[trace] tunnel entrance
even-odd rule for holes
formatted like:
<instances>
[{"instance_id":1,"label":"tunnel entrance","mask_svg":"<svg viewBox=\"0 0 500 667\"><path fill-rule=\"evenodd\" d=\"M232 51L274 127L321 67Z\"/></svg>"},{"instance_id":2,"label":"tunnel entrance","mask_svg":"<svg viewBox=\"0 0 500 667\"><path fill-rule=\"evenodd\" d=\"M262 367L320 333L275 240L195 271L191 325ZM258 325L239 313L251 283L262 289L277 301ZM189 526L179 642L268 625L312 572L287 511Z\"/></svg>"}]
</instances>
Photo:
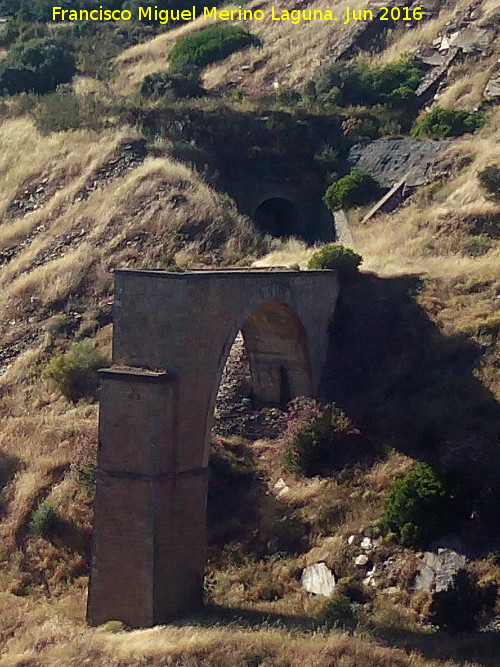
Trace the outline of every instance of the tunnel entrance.
<instances>
[{"instance_id":1,"label":"tunnel entrance","mask_svg":"<svg viewBox=\"0 0 500 667\"><path fill-rule=\"evenodd\" d=\"M257 225L261 231L275 237L297 236L302 237L300 219L300 214L297 206L288 200L280 197L275 197L266 200L259 205L255 211L254 218Z\"/></svg>"}]
</instances>

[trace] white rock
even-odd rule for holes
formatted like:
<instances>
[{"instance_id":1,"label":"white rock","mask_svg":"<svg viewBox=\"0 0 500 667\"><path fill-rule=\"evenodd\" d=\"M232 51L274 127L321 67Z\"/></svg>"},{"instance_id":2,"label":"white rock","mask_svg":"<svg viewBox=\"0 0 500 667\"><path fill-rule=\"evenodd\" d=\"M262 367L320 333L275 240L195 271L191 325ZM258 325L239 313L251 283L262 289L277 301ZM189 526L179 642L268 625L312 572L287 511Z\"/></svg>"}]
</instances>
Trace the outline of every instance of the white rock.
<instances>
[{"instance_id":1,"label":"white rock","mask_svg":"<svg viewBox=\"0 0 500 667\"><path fill-rule=\"evenodd\" d=\"M363 584L367 586L376 586L375 576L376 566L374 565L372 569L367 572L366 576L363 580Z\"/></svg>"},{"instance_id":2,"label":"white rock","mask_svg":"<svg viewBox=\"0 0 500 667\"><path fill-rule=\"evenodd\" d=\"M283 478L280 477L274 485L274 489L279 490L280 490L286 487L287 486L286 483Z\"/></svg>"},{"instance_id":3,"label":"white rock","mask_svg":"<svg viewBox=\"0 0 500 667\"><path fill-rule=\"evenodd\" d=\"M355 565L360 566L365 566L368 562L369 559L367 555L363 554L357 556L354 561Z\"/></svg>"},{"instance_id":4,"label":"white rock","mask_svg":"<svg viewBox=\"0 0 500 667\"><path fill-rule=\"evenodd\" d=\"M355 535L350 535L348 539L348 543L349 545L353 545L354 541L355 541L356 537Z\"/></svg>"},{"instance_id":5,"label":"white rock","mask_svg":"<svg viewBox=\"0 0 500 667\"><path fill-rule=\"evenodd\" d=\"M278 499L287 494L290 490L290 488L289 487L285 485L279 492L276 497Z\"/></svg>"},{"instance_id":6,"label":"white rock","mask_svg":"<svg viewBox=\"0 0 500 667\"><path fill-rule=\"evenodd\" d=\"M372 541L370 537L364 537L362 540L360 545L362 549L367 550L368 550L372 549L372 545L373 547Z\"/></svg>"},{"instance_id":7,"label":"white rock","mask_svg":"<svg viewBox=\"0 0 500 667\"><path fill-rule=\"evenodd\" d=\"M314 594L328 596L335 590L335 579L333 574L325 564L320 562L305 568L302 573L301 580L302 587L307 591Z\"/></svg>"}]
</instances>

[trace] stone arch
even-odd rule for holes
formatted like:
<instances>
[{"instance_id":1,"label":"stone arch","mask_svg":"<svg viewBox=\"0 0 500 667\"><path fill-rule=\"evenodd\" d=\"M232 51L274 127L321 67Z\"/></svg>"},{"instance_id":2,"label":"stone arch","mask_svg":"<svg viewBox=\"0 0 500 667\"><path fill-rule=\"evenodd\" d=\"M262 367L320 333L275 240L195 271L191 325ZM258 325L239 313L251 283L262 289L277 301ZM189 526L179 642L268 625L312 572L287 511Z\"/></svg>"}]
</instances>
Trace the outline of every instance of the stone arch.
<instances>
[{"instance_id":1,"label":"stone arch","mask_svg":"<svg viewBox=\"0 0 500 667\"><path fill-rule=\"evenodd\" d=\"M229 351L238 330L242 330L249 358L255 396L265 402L279 402L286 387L291 395L313 395L317 389L326 355L329 322L335 308L338 286L334 271L255 271L197 272L178 274L156 271L118 271L115 275L113 366L102 372L98 464L91 574L89 588L88 621L96 625L115 618L135 628L162 623L194 608L201 600L206 543L206 506L210 428L217 389Z\"/></svg>"},{"instance_id":2,"label":"stone arch","mask_svg":"<svg viewBox=\"0 0 500 667\"><path fill-rule=\"evenodd\" d=\"M256 208L254 212L253 217L260 231L275 237L282 237L293 236L304 237L303 223L300 208L288 198L281 196L275 196L264 199Z\"/></svg>"}]
</instances>

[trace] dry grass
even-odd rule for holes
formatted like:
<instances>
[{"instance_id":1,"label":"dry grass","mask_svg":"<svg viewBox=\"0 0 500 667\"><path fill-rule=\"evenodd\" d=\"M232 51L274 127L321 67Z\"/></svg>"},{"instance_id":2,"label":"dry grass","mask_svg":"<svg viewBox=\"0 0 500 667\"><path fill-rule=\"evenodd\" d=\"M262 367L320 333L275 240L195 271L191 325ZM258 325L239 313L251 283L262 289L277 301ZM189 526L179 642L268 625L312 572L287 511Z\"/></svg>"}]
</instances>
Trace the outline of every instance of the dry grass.
<instances>
[{"instance_id":1,"label":"dry grass","mask_svg":"<svg viewBox=\"0 0 500 667\"><path fill-rule=\"evenodd\" d=\"M46 498L84 535L91 521L89 500L67 472L78 437L92 437L96 428L96 405L69 405L42 376L47 357L67 345L67 340L49 340L43 329L54 311L78 312L84 321L96 320L110 299L111 269L117 266L160 267L165 258L189 265L236 263L260 250L250 223L226 206L194 171L165 155L147 161L77 201L79 191L115 154L120 145L137 137L137 130L125 127L103 132L75 131L41 137L30 120L24 118L1 123L0 190L0 250L18 247L16 256L0 268L0 339L5 349L31 335L2 369L0 409L0 450L16 462L2 497L4 511L0 523L4 567L0 588L31 594L31 600L0 593L0 667L168 665L322 665L390 667L443 667L466 663L458 651L456 662L446 662L453 649L433 661L425 650L413 653L384 646L370 638L336 633L304 636L279 630L186 626L114 634L82 625L86 581L75 541L60 547L24 536L31 512ZM500 215L500 206L485 199L475 175L489 164L500 164L500 110L492 110L487 128L473 138L460 140L449 160L450 178L415 197L404 209L353 228L355 247L364 257L363 269L387 276L418 272L428 280L420 302L445 332L478 332L483 324L498 315L500 282L500 250L498 242L483 257L468 257L463 248L469 234L463 222L472 217ZM413 466L412 460L396 452L348 482L290 480L291 490L280 499L284 511L309 528L302 565L323 560L349 575L353 553L347 549L347 537L370 526L379 515L391 482ZM261 37L265 47L238 53L205 71L205 85L213 89L239 77L242 89L269 94L275 80L281 85L301 85L328 57L328 52L346 28L341 26L263 22L246 26ZM293 562L255 560L217 572L219 602L294 615L315 615L323 601L306 596L293 577ZM117 94L129 94L147 73L166 67L165 56L177 37L206 25L199 21L168 32L147 43L128 49L118 59ZM457 67L440 103L471 108L478 102L492 62ZM389 48L375 60L384 62L433 39L466 3L461 0L434 19L408 31L395 31ZM273 243L270 253L255 262L255 266L305 266L313 249L294 239ZM13 217L8 206L27 186L45 179L50 195L39 209L25 216ZM499 367L494 347L491 360L476 372L484 384L500 397ZM409 622L402 610L378 600L374 618L379 625ZM102 84L86 79L75 80L77 93L103 92ZM99 330L98 345L109 349L110 329ZM497 0L484 2L486 15L497 11ZM265 529L276 532L275 515L270 511ZM484 566L482 575L498 580L499 574ZM332 7L324 0L316 0L309 8ZM276 585L281 599L271 599ZM465 155L471 162L457 167ZM244 64L259 66L241 71Z\"/></svg>"},{"instance_id":2,"label":"dry grass","mask_svg":"<svg viewBox=\"0 0 500 667\"><path fill-rule=\"evenodd\" d=\"M67 473L78 441L88 433L96 434L96 405L69 405L43 375L49 357L65 349L68 344L65 333L49 334L47 324L55 313L61 313L74 331L94 330L112 295L112 269L119 266L162 267L178 252L177 261L192 265L239 262L247 253L257 251L258 243L251 223L217 195L194 171L168 157L150 158L112 179L103 178L95 185L96 176L119 151L120 146L137 138L137 131L128 127L98 134L85 131L63 132L42 138L28 119L20 119L0 124L0 135L5 148L0 161L1 196L0 250L14 249L14 256L0 267L0 306L3 316L0 332L3 350L12 350L12 359L2 363L0 411L0 449L10 471L6 486L0 490L2 556L10 576L2 579L1 587L10 586L22 592L32 589L60 596L64 581L73 581L82 564L82 557L71 550L81 549L91 521L89 498L82 498ZM58 509L72 529L64 529L60 550L26 538L26 527L39 502L46 499ZM12 200L23 196L24 188L42 182L49 194L31 214L10 213ZM97 344L109 351L111 327L99 329Z\"/></svg>"},{"instance_id":3,"label":"dry grass","mask_svg":"<svg viewBox=\"0 0 500 667\"><path fill-rule=\"evenodd\" d=\"M309 247L301 240L292 237L282 240L275 239L272 241L271 252L255 261L251 264L256 267L271 267L299 265L301 269L306 269L309 258L314 251L314 248Z\"/></svg>"},{"instance_id":4,"label":"dry grass","mask_svg":"<svg viewBox=\"0 0 500 667\"><path fill-rule=\"evenodd\" d=\"M95 667L134 667L140 664L147 664L153 667L204 665L215 667L239 667L250 662L271 665L275 667L328 667L335 664L344 667L358 667L363 664L377 667L454 667L452 662L427 659L420 654L389 648L363 636L355 637L339 633L316 633L308 636L270 629L248 630L225 626L202 627L190 625L179 627L172 626L129 632L115 632L87 629L54 612L50 606L36 605L8 594L0 594L0 637L3 649L0 659L0 667L18 667L28 664L32 667L61 666L81 667L91 664Z\"/></svg>"},{"instance_id":5,"label":"dry grass","mask_svg":"<svg viewBox=\"0 0 500 667\"><path fill-rule=\"evenodd\" d=\"M203 83L209 88L213 88L232 79L239 78L244 89L272 94L274 80L283 85L296 85L308 79L316 68L328 57L328 51L353 25L345 26L340 22L302 22L299 26L287 21L271 21L272 3L268 1L254 0L244 7L248 9L257 8L265 10L266 17L265 21L242 22L241 25L262 39L263 46L260 50L254 48L232 55L223 63L207 68ZM173 43L181 36L206 26L209 22L199 18L197 20L163 34L146 44L132 47L121 54L117 61L119 72L116 84L119 91L131 92L146 75L166 68L166 57ZM340 16L345 16L345 3L316 0L308 5L307 9L330 9ZM352 9L367 7L367 0L357 0L348 4ZM241 72L241 65L259 64L255 72ZM228 5L228 9L238 5Z\"/></svg>"}]
</instances>

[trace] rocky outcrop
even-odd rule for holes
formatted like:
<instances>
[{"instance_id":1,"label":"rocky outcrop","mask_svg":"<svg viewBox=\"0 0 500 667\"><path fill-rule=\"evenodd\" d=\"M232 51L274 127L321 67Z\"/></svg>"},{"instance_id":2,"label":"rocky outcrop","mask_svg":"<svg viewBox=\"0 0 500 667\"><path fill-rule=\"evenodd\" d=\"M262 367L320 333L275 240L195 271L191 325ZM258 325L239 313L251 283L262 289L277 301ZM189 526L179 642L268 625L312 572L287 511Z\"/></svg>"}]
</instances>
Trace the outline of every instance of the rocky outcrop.
<instances>
[{"instance_id":1,"label":"rocky outcrop","mask_svg":"<svg viewBox=\"0 0 500 667\"><path fill-rule=\"evenodd\" d=\"M448 589L452 583L454 575L465 565L466 557L450 549L438 549L436 553L429 551L425 552L420 563L415 581L415 590L419 591L438 592Z\"/></svg>"},{"instance_id":2,"label":"rocky outcrop","mask_svg":"<svg viewBox=\"0 0 500 667\"><path fill-rule=\"evenodd\" d=\"M404 177L406 187L414 187L428 183L433 179L433 168L434 162L450 145L449 141L423 140L405 138L403 139L382 139L363 144L357 144L349 151L348 160L350 167L358 167L367 171L374 176L383 187L389 189Z\"/></svg>"}]
</instances>

